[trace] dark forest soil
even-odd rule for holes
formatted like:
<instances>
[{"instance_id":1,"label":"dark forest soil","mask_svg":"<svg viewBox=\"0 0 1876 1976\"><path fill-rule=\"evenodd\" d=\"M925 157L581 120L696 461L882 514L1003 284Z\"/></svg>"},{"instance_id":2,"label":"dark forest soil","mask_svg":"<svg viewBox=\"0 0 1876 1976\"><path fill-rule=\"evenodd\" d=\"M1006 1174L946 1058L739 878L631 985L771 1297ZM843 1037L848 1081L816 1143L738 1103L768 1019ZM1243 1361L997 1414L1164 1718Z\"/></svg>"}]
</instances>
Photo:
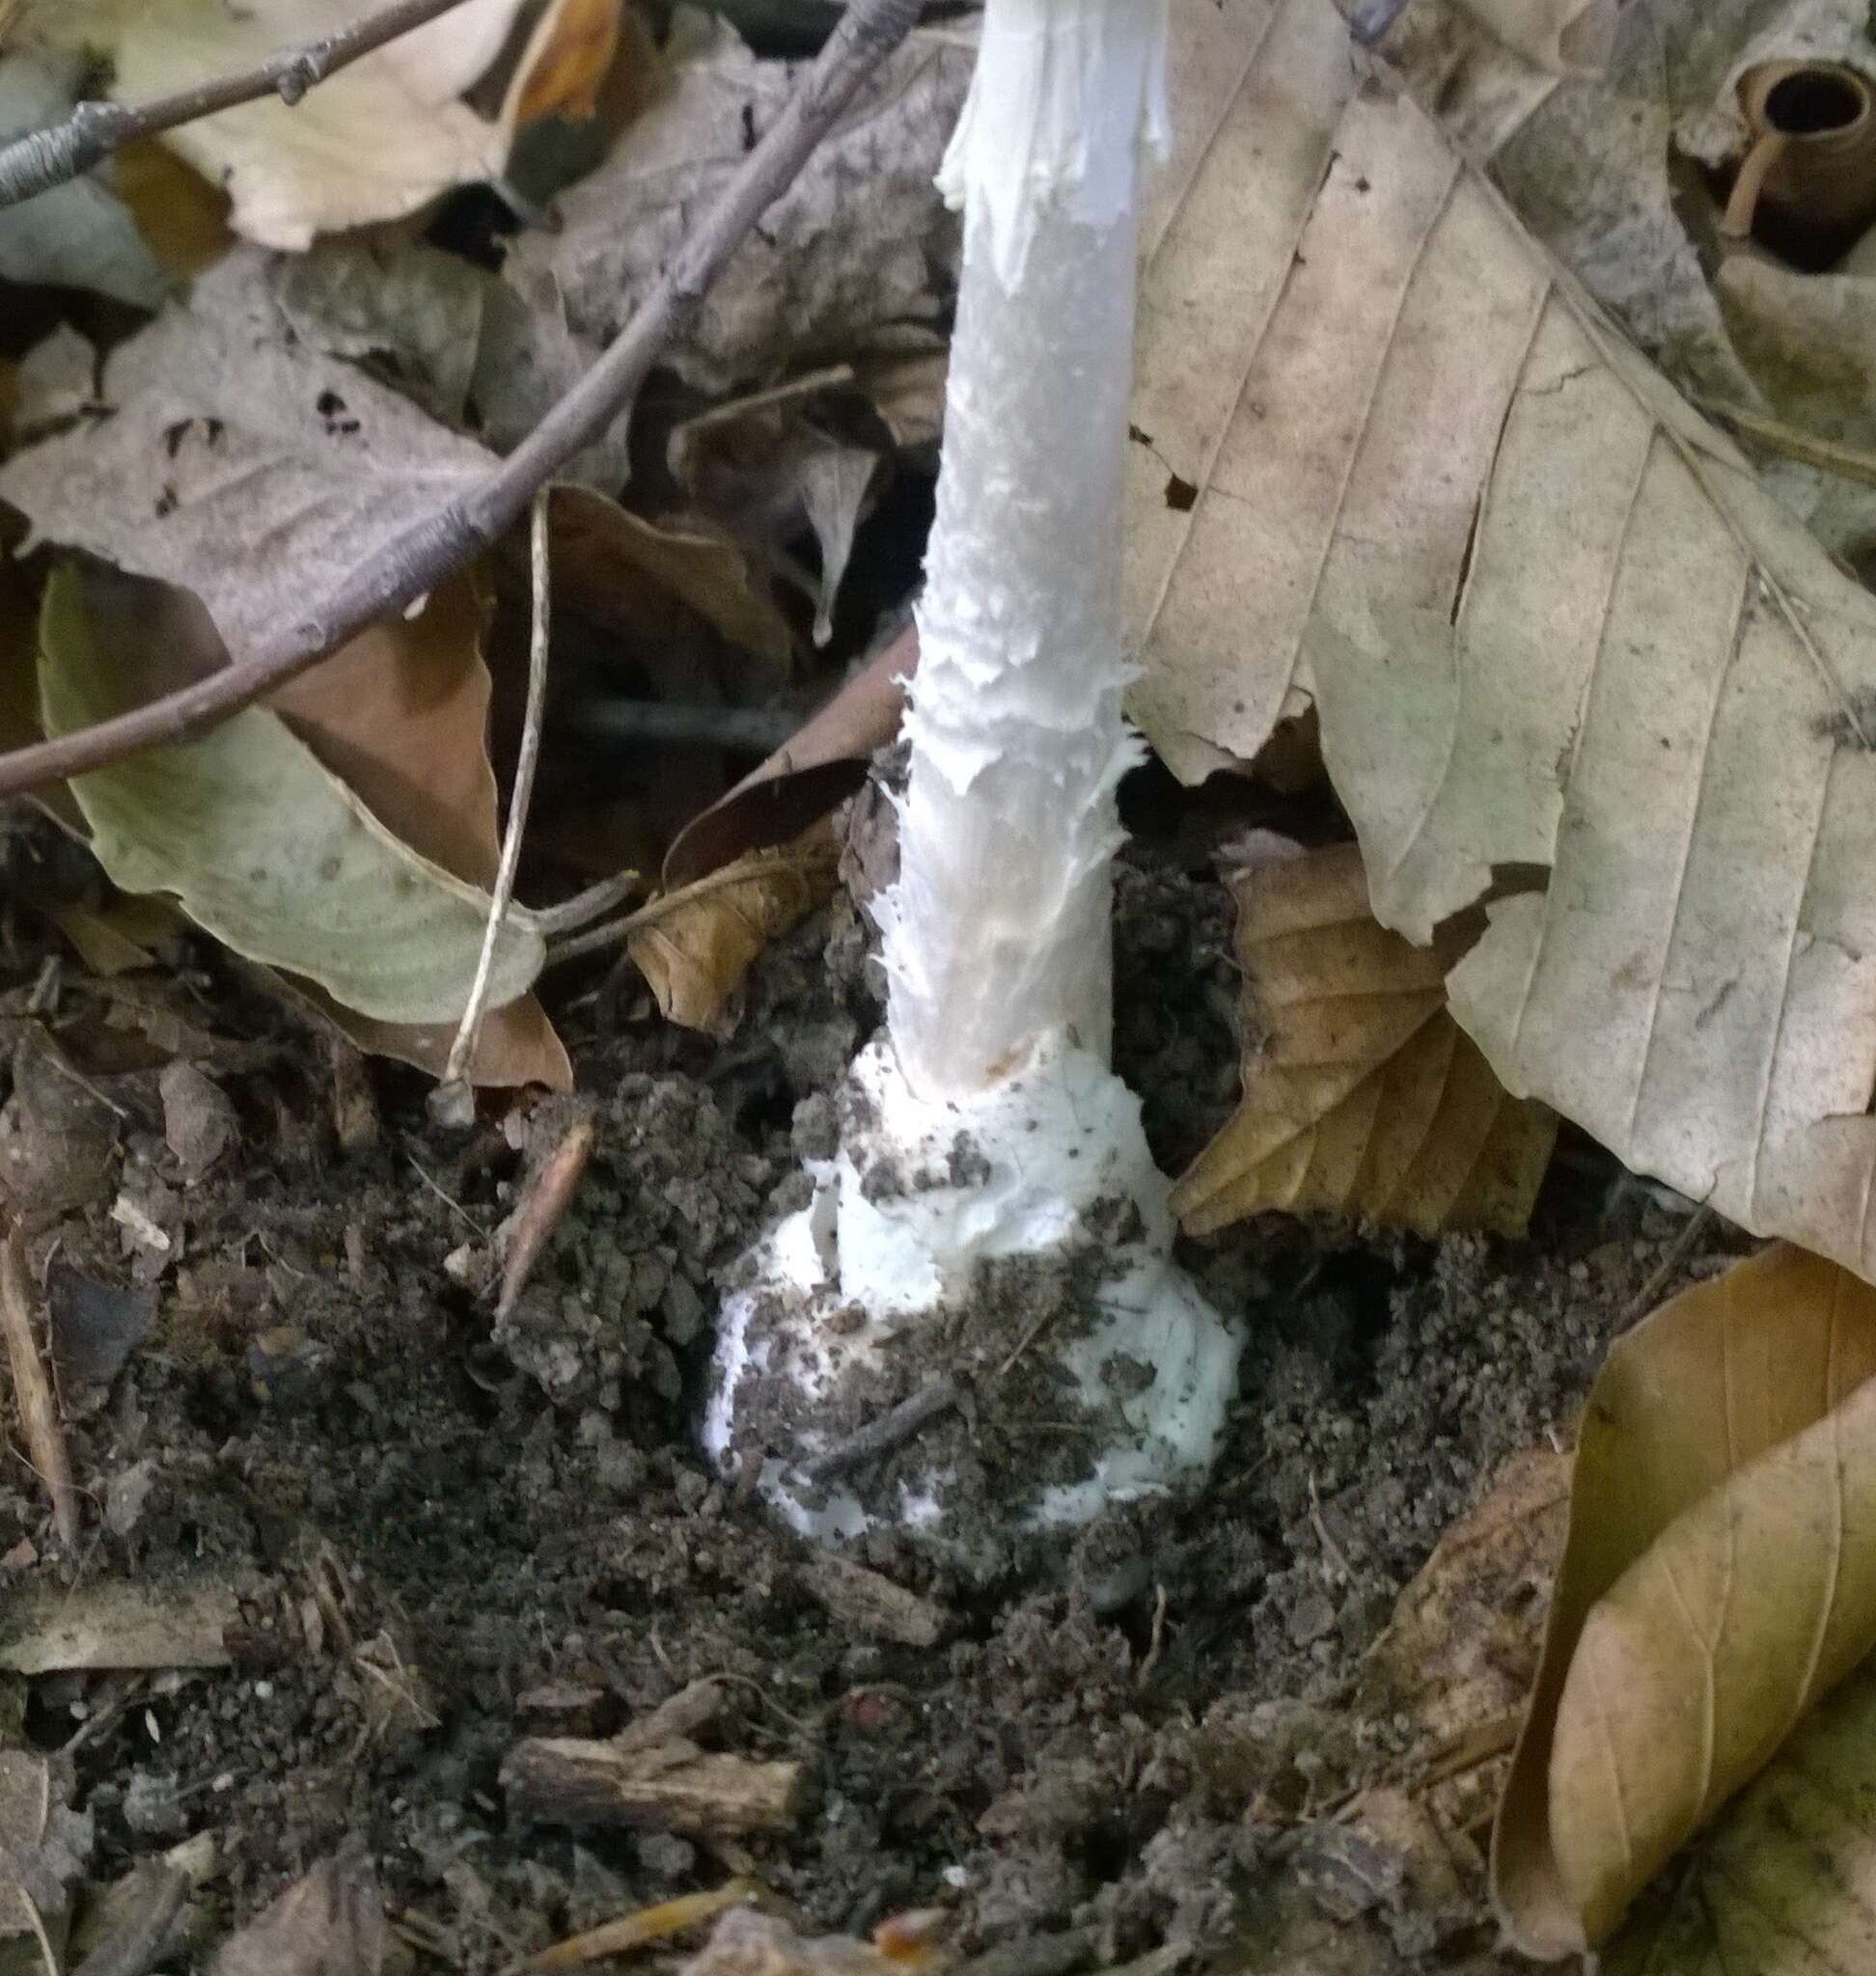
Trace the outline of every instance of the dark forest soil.
<instances>
[{"instance_id":1,"label":"dark forest soil","mask_svg":"<svg viewBox=\"0 0 1876 1976\"><path fill-rule=\"evenodd\" d=\"M1237 1959L1299 1887L1296 1838L1400 1752L1412 1725L1353 1704L1396 1594L1510 1455L1564 1438L1602 1351L1684 1223L1586 1152L1560 1157L1531 1241L1412 1243L1271 1221L1186 1258L1219 1304L1244 1312L1251 1334L1228 1445L1202 1496L1149 1521L1142 1561L1117 1577L1065 1548L1051 1581L967 1590L886 1541L862 1561L942 1608L943 1638L914 1649L830 1611L796 1545L704 1470L690 1436L720 1285L830 1129L829 1086L879 1015L860 921L841 904L804 927L759 970L742 1024L719 1045L626 1014L574 1050L598 1134L583 1187L512 1314L492 1323L488 1242L522 1185L528 1146L431 1128L415 1080L380 1072L376 1145L340 1153L322 1074L294 1035L221 1078L240 1115L241 1144L188 1186L136 1082L109 1089L127 1116L110 1187L35 1232L30 1250L106 1284L157 1283L155 1325L72 1432L73 1466L91 1497L77 1555L53 1542L41 1494L17 1460L0 1477L0 1637L125 1582L162 1603L207 1583L241 1600L228 1668L0 1678L0 1709L41 1751L68 1748L72 1805L91 1822L90 1878L100 1882L191 1834L212 1832L220 1853L177 1972L351 1833L369 1849L414 1965L483 1972L632 1907L751 1871L817 1929L861 1933L904 1908L947 1908L954 1948L1041 1974L1132 1958L1169 1939ZM520 1736L609 1734L703 1677L723 1687L710 1747L802 1766L800 1807L785 1835L728 1837L529 1824L507 1803L500 1767ZM1227 899L1217 880L1136 862L1119 885L1117 1053L1166 1165L1186 1161L1230 1109L1237 1061ZM1475 1903L1431 1928L1391 1913L1399 1967L1428 1967L1489 1939ZM156 1258L110 1209L126 1194L171 1240ZM538 1112L528 1142L550 1148L571 1112Z\"/></svg>"}]
</instances>

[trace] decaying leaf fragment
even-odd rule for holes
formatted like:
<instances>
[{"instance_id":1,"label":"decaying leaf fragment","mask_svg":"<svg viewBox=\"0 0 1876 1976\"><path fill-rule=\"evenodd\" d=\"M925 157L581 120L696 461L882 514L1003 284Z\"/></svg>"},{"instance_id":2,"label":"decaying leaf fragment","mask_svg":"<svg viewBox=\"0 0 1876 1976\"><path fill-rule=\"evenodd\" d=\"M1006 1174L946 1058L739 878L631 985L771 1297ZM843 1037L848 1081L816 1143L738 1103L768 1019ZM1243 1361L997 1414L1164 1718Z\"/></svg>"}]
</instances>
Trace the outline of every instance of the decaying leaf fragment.
<instances>
[{"instance_id":1,"label":"decaying leaf fragment","mask_svg":"<svg viewBox=\"0 0 1876 1976\"><path fill-rule=\"evenodd\" d=\"M957 34L919 30L891 56L710 290L665 358L689 380L714 392L772 380L797 362L850 356L886 324L935 319L944 304L942 269L954 261L958 228L931 183L969 79L973 50ZM532 359L541 407L576 375L631 314L699 210L778 114L795 81L796 65L754 58L730 26L690 9L679 9L672 34L673 87L635 123L602 167L565 195L559 231L521 235L503 269L544 335Z\"/></svg>"},{"instance_id":2,"label":"decaying leaf fragment","mask_svg":"<svg viewBox=\"0 0 1876 1976\"><path fill-rule=\"evenodd\" d=\"M1267 1033L1244 1064L1245 1096L1238 1112L1177 1184L1172 1204L1190 1232L1203 1234L1266 1209L1346 1214L1430 1235L1456 1225L1522 1233L1549 1159L1557 1122L1546 1108L1508 1097L1476 1049L1446 1013L1445 974L1450 947L1417 947L1374 921L1359 849L1349 844L1247 869L1233 881L1239 911L1237 945L1251 1020Z\"/></svg>"},{"instance_id":3,"label":"decaying leaf fragment","mask_svg":"<svg viewBox=\"0 0 1876 1976\"><path fill-rule=\"evenodd\" d=\"M385 1962L390 1931L376 1876L360 1841L348 1841L331 1857L319 1863L221 1948L210 1966L213 1976L377 1976Z\"/></svg>"},{"instance_id":4,"label":"decaying leaf fragment","mask_svg":"<svg viewBox=\"0 0 1876 1976\"><path fill-rule=\"evenodd\" d=\"M303 249L317 233L403 216L453 186L501 173L536 57L551 47L563 0L544 9L495 115L486 118L457 98L495 63L523 11L522 0L467 0L465 5L359 59L290 106L270 96L182 125L165 140L212 182L224 184L234 201L232 220L237 232L274 248ZM109 0L85 7L41 6L35 14L35 29L109 60L115 95L134 102L240 72L272 54L349 24L360 13L350 0L247 0L236 10L214 0Z\"/></svg>"},{"instance_id":5,"label":"decaying leaf fragment","mask_svg":"<svg viewBox=\"0 0 1876 1976\"><path fill-rule=\"evenodd\" d=\"M1552 1104L1622 1160L1738 1221L1876 1275L1876 1223L1865 1213L1876 1164L1876 604L1762 488L1746 460L1640 357L1412 101L1356 88L1339 21L1326 3L1281 0L1261 40L1239 14L1235 67L1218 55L1221 124L1157 234L1143 329L1128 584L1144 646L1135 715L1182 777L1256 755L1282 717L1315 708L1327 769L1360 837L1378 919L1421 945L1454 915L1481 906L1489 923L1448 979L1449 1009L1509 1090Z\"/></svg>"},{"instance_id":6,"label":"decaying leaf fragment","mask_svg":"<svg viewBox=\"0 0 1876 1976\"><path fill-rule=\"evenodd\" d=\"M285 623L296 623L417 513L440 503L487 469L493 457L359 369L297 341L275 290L273 259L250 247L231 254L195 282L185 305L175 305L115 350L103 368L100 396L112 413L17 453L0 468L0 496L26 513L38 535L195 592L234 656L251 651Z\"/></svg>"},{"instance_id":7,"label":"decaying leaf fragment","mask_svg":"<svg viewBox=\"0 0 1876 1976\"><path fill-rule=\"evenodd\" d=\"M839 852L832 827L823 820L791 843L775 850L752 852L636 915L647 922L630 939L627 950L652 989L664 1016L688 1028L713 1030L750 966L768 947L834 892Z\"/></svg>"},{"instance_id":8,"label":"decaying leaf fragment","mask_svg":"<svg viewBox=\"0 0 1876 1976\"><path fill-rule=\"evenodd\" d=\"M1514 1942L1529 1954L1555 1959L1603 1942L1633 1899L1672 1853L1774 1757L1813 1706L1866 1658L1876 1632L1876 1291L1834 1264L1781 1245L1670 1301L1615 1345L1587 1402L1574 1469L1568 1536L1531 1706L1495 1827L1494 1890ZM1791 1815L1816 1824L1815 1846L1787 1846L1751 1870L1784 1881L1771 1909L1822 1917L1829 1930L1868 1930L1867 1912L1818 1862L1847 1845L1866 1886L1873 1854L1866 1822L1852 1833L1869 1787L1863 1743L1855 1796L1832 1811L1813 1739L1805 1766L1765 1788ZM1807 1920L1784 1959L1720 1963L1768 1971L1862 1966L1804 1959L1819 1932ZM1646 1964L1677 1972L1703 1966L1697 1957ZM1844 1706L1860 1721L1870 1705L1866 1691ZM1738 1840L1716 1842L1736 1861Z\"/></svg>"}]
</instances>

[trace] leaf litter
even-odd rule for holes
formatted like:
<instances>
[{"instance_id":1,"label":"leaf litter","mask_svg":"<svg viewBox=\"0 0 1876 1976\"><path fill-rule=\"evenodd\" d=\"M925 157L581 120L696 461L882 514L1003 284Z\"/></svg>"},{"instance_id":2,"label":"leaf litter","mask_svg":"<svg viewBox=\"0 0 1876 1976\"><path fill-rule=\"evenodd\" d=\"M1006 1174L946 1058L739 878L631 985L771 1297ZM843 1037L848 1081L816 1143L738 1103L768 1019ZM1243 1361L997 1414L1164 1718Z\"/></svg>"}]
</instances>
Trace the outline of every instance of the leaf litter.
<instances>
[{"instance_id":1,"label":"leaf litter","mask_svg":"<svg viewBox=\"0 0 1876 1976\"><path fill-rule=\"evenodd\" d=\"M1211 1254L1217 1296L1250 1306L1265 1329L1249 1368L1234 1474L1245 1476L1205 1530L1164 1530L1150 1549L1158 1594L1076 1559L1069 1588L1003 1604L937 1688L941 1751L896 1713L895 1673L929 1681L917 1646L843 1642L803 1617L772 1567L776 1542L682 1454L682 1420L723 1258L745 1241L769 1182L797 1152L825 1151L827 1080L877 1014L864 923L838 899L777 944L775 926L743 926L733 969L697 947L714 1024L721 985L747 974L750 1015L728 1037L682 1039L637 1016L575 1055L612 1096L597 1128L586 1188L491 1333L484 1314L440 1284L436 1257L494 1228L508 1200L505 1153L423 1142L421 1180L327 1111L342 1095L248 1070L229 1084L204 1138L168 1118L155 1080L113 1090L104 1163L122 1160L128 1201L164 1241L162 1346L133 1345L110 1412L81 1427L80 1468L133 1479L105 1522L106 1565L153 1569L158 1619L174 1534L193 1532L240 1579L248 1603L230 1652L287 1621L294 1646L261 1658L279 1690L365 1750L365 1793L399 1791L400 1912L462 1967L538 1942L550 1909L570 1927L694 1871L670 1840L633 1850L547 1852L472 1798L447 1834L406 1792L400 1749L470 1773L530 1709L592 1711L609 1734L723 1661L764 1688L721 1732L736 1753L762 1756L811 1721L793 1749L827 1770L870 1818L856 1849L817 1825L779 1835L767 1862L821 1926L949 1884L970 1947L1058 1931L1065 1963L1111 1960L1168 1936L1221 1945L1245 1912L1230 1889L1249 1875L1273 1905L1263 1965L1396 1968L1437 1944L1456 1969L1480 1923L1476 1798L1460 1790L1500 1763L1517 1628L1436 1646L1417 1606L1422 1661L1448 1654L1477 1675L1399 1719L1349 1708L1354 1658L1382 1634L1391 1595L1470 1498L1474 1478L1538 1432L1565 1426L1601 1344L1654 1275L1680 1266L1673 1202L1614 1184L1539 1218L1540 1243L1522 1263L1455 1237L1433 1257L1384 1240L1285 1234L1263 1218ZM275 588L301 566L285 553L237 568L228 496L190 452L173 478L141 394L175 389L200 430L247 422L253 445L238 475L252 475L296 544L309 523L334 569L384 521L320 442L369 437L406 503L509 444L486 421L515 322L562 366L605 331L559 305L516 319L523 272L582 239L524 234L508 280L483 277L388 237L272 263L239 249L179 307L107 359L98 422L78 422L17 457L41 535L196 590L232 645L291 604ZM1502 218L1412 153L1390 185L1359 170L1367 157L1396 163L1385 102L1354 97L1340 32L1297 6L1192 11L1175 50L1175 92L1205 143L1183 142L1157 225L1135 468L1141 477L1136 571L1216 521L1215 397L1227 381L1261 422L1284 406L1228 362L1207 375L1232 328L1208 303L1267 314L1319 260L1335 284L1335 252L1362 233L1359 200L1421 196L1429 239L1460 210L1471 232L1427 327L1449 323L1460 271L1474 275L1487 320L1541 309L1574 321L1588 351L1695 474L1743 475L1725 442L1700 431L1549 271L1503 291ZM759 283L677 362L694 388L787 392L818 361L846 365L861 398L908 454L934 437L950 224L908 166L890 239L851 227L828 188L808 181L793 317ZM314 704L285 710L403 846L472 882L493 851L494 788L483 745L487 678L473 641L392 628L393 654L327 674ZM1211 890L1148 858L1122 880L1122 988L1135 1003L1158 998L1151 1025L1122 1022L1133 1076L1167 1144L1203 1106L1185 1088L1200 1037L1215 1078L1229 1075L1215 968L1174 988L1165 966L1205 945L1222 968ZM587 608L634 617L623 571L657 585L779 677L798 638L731 540L751 507L719 489L703 525L655 504L644 515L562 489L556 504L591 501L600 539L628 543L589 570ZM275 1762L223 1792L238 1854L224 1893L242 1913L338 1843L345 1815L311 1736L259 1721L217 1728L209 1694L166 1703L168 1749L149 1746L174 1785L252 1730ZM1331 766L1367 840L1375 834L1348 781L1369 709L1338 727L1328 706L1350 654L1332 638L1298 638L1299 664L1282 678L1229 658L1228 594L1189 615L1178 666L1213 697L1262 695L1165 743L1187 767L1234 761L1260 747L1242 744L1318 702ZM1440 539L1390 556L1348 525L1320 593L1366 599L1413 563L1410 602L1437 615L1476 555L1463 474L1451 498L1423 503ZM1478 10L1496 60L1528 75L1503 100L1529 124L1587 62L1598 9ZM720 32L680 46L676 96L708 81L759 119L785 66L748 56ZM888 101L910 123L909 157L943 135L969 44L946 31ZM387 1608L413 1606L426 1686L475 1724L473 1751L452 1742L437 1710L407 1711L380 1747L384 1683L402 1681L401 1621ZM1540 1601L1526 1522L1552 1516L1541 1488L1489 1519L1449 1555L1506 1548L1504 1582ZM308 1459L336 1430L321 1397L345 1379L349 1451L377 1478L370 1510ZM121 1269L128 1225L76 1195L59 1225L100 1276ZM1228 175L1255 105L1289 204L1252 199ZM792 510L821 535L824 618L858 498ZM542 1577L606 1641L538 1639ZM435 1362L434 1327L467 1321L478 1346L465 1394ZM286 395L212 408L245 361L244 334ZM97 1801L129 1803L109 1729L88 1760ZM210 1448L246 1439L241 1502L231 1524ZM682 1614L676 1660L628 1623L646 1609ZM876 293L817 265L858 233ZM1489 366L1449 423L1464 444L1491 411ZM1417 1029L1465 1042L1442 1010L1442 950ZM410 300L372 315L372 271L413 282ZM395 692L439 672L428 727ZM177 530L149 569L150 530L173 485ZM1324 184L1327 147L1355 135L1355 173ZM1744 529L1804 557L1743 493ZM799 503L810 492L786 445L775 491ZM317 1526L333 1526L350 1558L310 1563ZM314 426L298 406L309 381L341 399ZM626 455L603 451L588 463L616 494ZM1300 265L1259 289L1259 269L1302 245ZM547 1672L532 1703L516 1696L509 1669ZM1133 580L1149 612L1192 601ZM892 1554L869 1560L886 1583L918 1569ZM1339 1189L1292 1205L1386 1203ZM988 1720L1016 1723L1015 1748L981 1741ZM1396 965L1415 964L1407 944L1367 924ZM1404 309L1389 353L1412 345L1418 316ZM1538 381L1568 397L1576 381L1562 361ZM429 612L475 616L465 597L431 600ZM9 1513L24 1532L31 1494L15 1489ZM888 250L925 242L918 273ZM1187 343L1183 375L1152 352ZM437 1576L439 1554L469 1568L454 1584ZM759 563L783 540L743 535Z\"/></svg>"}]
</instances>

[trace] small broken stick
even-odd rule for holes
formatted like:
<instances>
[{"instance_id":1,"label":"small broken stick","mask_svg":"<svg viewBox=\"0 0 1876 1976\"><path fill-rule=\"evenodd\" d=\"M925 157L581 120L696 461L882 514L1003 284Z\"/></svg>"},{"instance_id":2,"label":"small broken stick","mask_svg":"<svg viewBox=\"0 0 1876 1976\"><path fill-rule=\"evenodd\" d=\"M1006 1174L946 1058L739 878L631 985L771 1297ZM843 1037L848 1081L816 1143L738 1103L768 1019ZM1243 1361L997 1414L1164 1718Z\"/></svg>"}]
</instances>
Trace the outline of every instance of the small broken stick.
<instances>
[{"instance_id":1,"label":"small broken stick","mask_svg":"<svg viewBox=\"0 0 1876 1976\"><path fill-rule=\"evenodd\" d=\"M76 1545L80 1532L79 1504L53 1386L35 1334L33 1321L34 1293L19 1229L10 1225L0 1246L0 1327L5 1332L21 1432L29 1462L48 1489L56 1533L67 1547Z\"/></svg>"},{"instance_id":2,"label":"small broken stick","mask_svg":"<svg viewBox=\"0 0 1876 1976\"><path fill-rule=\"evenodd\" d=\"M963 1387L954 1380L941 1376L842 1440L801 1464L801 1470L812 1482L824 1482L894 1450L932 1421L963 1402Z\"/></svg>"},{"instance_id":3,"label":"small broken stick","mask_svg":"<svg viewBox=\"0 0 1876 1976\"><path fill-rule=\"evenodd\" d=\"M612 1739L526 1738L512 1745L500 1770L510 1812L556 1824L625 1826L708 1839L789 1831L795 1824L801 1773L798 1762L758 1760L702 1750L688 1736L715 1716L722 1699L713 1682L694 1683Z\"/></svg>"},{"instance_id":4,"label":"small broken stick","mask_svg":"<svg viewBox=\"0 0 1876 1976\"><path fill-rule=\"evenodd\" d=\"M755 1880L735 1877L714 1890L685 1894L637 1910L566 1939L532 1957L531 1967L544 1976L660 1941L714 1919L728 1908L753 1899L760 1889Z\"/></svg>"}]
</instances>

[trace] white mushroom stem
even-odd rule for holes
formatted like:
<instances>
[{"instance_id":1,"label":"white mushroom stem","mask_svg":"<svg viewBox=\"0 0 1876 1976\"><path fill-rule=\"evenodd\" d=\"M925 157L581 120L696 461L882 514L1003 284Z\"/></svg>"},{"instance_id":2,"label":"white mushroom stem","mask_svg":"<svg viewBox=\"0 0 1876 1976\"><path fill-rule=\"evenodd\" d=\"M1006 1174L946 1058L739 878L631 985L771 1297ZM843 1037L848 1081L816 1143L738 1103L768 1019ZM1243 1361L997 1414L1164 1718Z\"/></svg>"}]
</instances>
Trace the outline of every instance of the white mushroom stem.
<instances>
[{"instance_id":1,"label":"white mushroom stem","mask_svg":"<svg viewBox=\"0 0 1876 1976\"><path fill-rule=\"evenodd\" d=\"M815 1175L816 1200L771 1238L751 1287L728 1308L704 1440L718 1457L758 1460L759 1486L802 1526L835 1538L892 1523L957 1543L952 1511L969 1496L1010 1531L1087 1522L1110 1502L1164 1493L1211 1459L1234 1374L1238 1340L1170 1264L1172 1223L1133 1098L1110 1069L1112 863L1120 840L1116 787L1140 750L1126 727L1119 587L1142 141L1161 118L1165 0L989 0L974 86L941 179L966 219L940 481L909 716L910 774L899 818L900 878L880 908L889 988L887 1036L865 1053L849 1081L840 1157ZM917 1384L956 1377L973 1396L965 1415L835 1488L809 1485L803 1467ZM1021 1445L1040 1410L1062 1435L1044 1461ZM1027 1336L1024 1297L1043 1317Z\"/></svg>"}]
</instances>

